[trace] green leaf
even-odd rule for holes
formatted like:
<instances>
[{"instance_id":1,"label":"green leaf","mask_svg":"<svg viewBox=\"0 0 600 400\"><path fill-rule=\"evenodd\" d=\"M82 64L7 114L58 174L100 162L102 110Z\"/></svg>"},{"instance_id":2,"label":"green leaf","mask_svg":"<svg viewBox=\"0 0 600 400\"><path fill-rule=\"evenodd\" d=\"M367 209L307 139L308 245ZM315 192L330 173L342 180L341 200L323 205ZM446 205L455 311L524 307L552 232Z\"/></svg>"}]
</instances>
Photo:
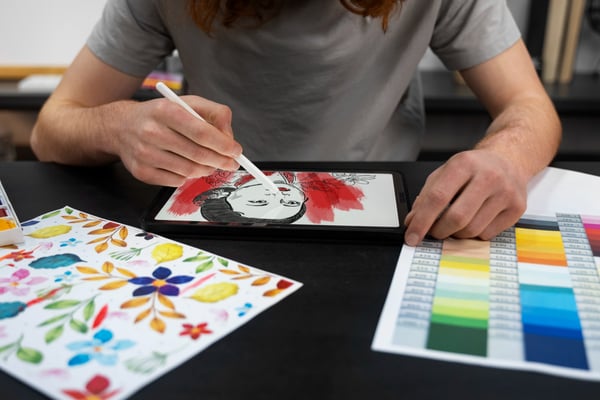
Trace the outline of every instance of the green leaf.
<instances>
[{"instance_id":1,"label":"green leaf","mask_svg":"<svg viewBox=\"0 0 600 400\"><path fill-rule=\"evenodd\" d=\"M46 214L41 217L41 219L45 219L50 218L59 214L63 210L57 210Z\"/></svg>"},{"instance_id":2,"label":"green leaf","mask_svg":"<svg viewBox=\"0 0 600 400\"><path fill-rule=\"evenodd\" d=\"M222 264L225 267L227 267L229 263L229 261L220 257L217 258L217 259L221 265Z\"/></svg>"},{"instance_id":3,"label":"green leaf","mask_svg":"<svg viewBox=\"0 0 600 400\"><path fill-rule=\"evenodd\" d=\"M71 319L69 323L70 327L74 330L81 333L85 333L89 330L88 329L87 325L83 322L75 319Z\"/></svg>"},{"instance_id":4,"label":"green leaf","mask_svg":"<svg viewBox=\"0 0 600 400\"><path fill-rule=\"evenodd\" d=\"M92 301L88 302L84 308L83 311L83 316L85 321L89 321L92 316L94 315L95 309L95 303L93 299Z\"/></svg>"},{"instance_id":5,"label":"green leaf","mask_svg":"<svg viewBox=\"0 0 600 400\"><path fill-rule=\"evenodd\" d=\"M71 315L69 314L63 314L49 319L39 324L38 323L38 327L46 326L62 320L67 318Z\"/></svg>"},{"instance_id":6,"label":"green leaf","mask_svg":"<svg viewBox=\"0 0 600 400\"><path fill-rule=\"evenodd\" d=\"M134 257L139 256L139 255L143 249L144 248L130 248L132 249L121 251L116 251L109 253L110 256L115 259L121 261L128 261Z\"/></svg>"},{"instance_id":7,"label":"green leaf","mask_svg":"<svg viewBox=\"0 0 600 400\"><path fill-rule=\"evenodd\" d=\"M31 348L22 347L18 349L17 353L17 357L23 361L35 364L39 364L42 361L43 357L42 353L36 350Z\"/></svg>"},{"instance_id":8,"label":"green leaf","mask_svg":"<svg viewBox=\"0 0 600 400\"><path fill-rule=\"evenodd\" d=\"M49 304L44 307L46 309L61 309L70 308L79 305L81 302L77 300L60 300Z\"/></svg>"},{"instance_id":9,"label":"green leaf","mask_svg":"<svg viewBox=\"0 0 600 400\"><path fill-rule=\"evenodd\" d=\"M196 273L200 273L208 270L212 268L213 266L213 261L211 260L209 260L197 266L195 271Z\"/></svg>"},{"instance_id":10,"label":"green leaf","mask_svg":"<svg viewBox=\"0 0 600 400\"><path fill-rule=\"evenodd\" d=\"M59 338L62 334L64 330L64 329L63 325L58 325L58 326L49 330L45 335L45 339L46 343L50 343Z\"/></svg>"},{"instance_id":11,"label":"green leaf","mask_svg":"<svg viewBox=\"0 0 600 400\"><path fill-rule=\"evenodd\" d=\"M183 262L191 262L202 261L207 260L212 258L213 256L201 253L198 253L196 256L190 257L183 260Z\"/></svg>"},{"instance_id":12,"label":"green leaf","mask_svg":"<svg viewBox=\"0 0 600 400\"><path fill-rule=\"evenodd\" d=\"M10 343L10 344L0 347L0 353L4 352L15 347L16 343Z\"/></svg>"}]
</instances>

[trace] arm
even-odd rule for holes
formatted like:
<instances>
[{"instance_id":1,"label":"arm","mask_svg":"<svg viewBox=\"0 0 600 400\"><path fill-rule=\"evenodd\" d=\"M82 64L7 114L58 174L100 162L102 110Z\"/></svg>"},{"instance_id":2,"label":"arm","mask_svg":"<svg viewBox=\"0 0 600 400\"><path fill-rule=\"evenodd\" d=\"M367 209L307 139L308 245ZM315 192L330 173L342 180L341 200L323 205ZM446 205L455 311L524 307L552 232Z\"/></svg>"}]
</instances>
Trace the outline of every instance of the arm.
<instances>
[{"instance_id":1,"label":"arm","mask_svg":"<svg viewBox=\"0 0 600 400\"><path fill-rule=\"evenodd\" d=\"M42 108L32 134L31 143L33 151L40 160L77 165L94 165L106 163L120 159L135 177L148 183L170 186L180 186L185 178L210 174L217 168L232 170L239 166L232 158L242 153L240 145L233 140L230 110L226 107L195 96L185 96L186 101L211 124L204 123L191 116L182 108L163 98L144 102L137 102L130 99L142 82L141 78L130 76L111 67L97 58L88 48L84 47L66 72L61 82Z\"/></svg>"},{"instance_id":2,"label":"arm","mask_svg":"<svg viewBox=\"0 0 600 400\"><path fill-rule=\"evenodd\" d=\"M555 110L532 65L530 57L521 40L495 58L461 72L466 82L489 112L493 120L484 138L474 149L456 154L429 176L405 222L407 226L406 241L409 245L417 245L427 233L438 239L454 236L460 238L477 237L487 241L516 222L526 209L527 184L532 177L551 162L558 148L561 136L561 125Z\"/></svg>"}]
</instances>

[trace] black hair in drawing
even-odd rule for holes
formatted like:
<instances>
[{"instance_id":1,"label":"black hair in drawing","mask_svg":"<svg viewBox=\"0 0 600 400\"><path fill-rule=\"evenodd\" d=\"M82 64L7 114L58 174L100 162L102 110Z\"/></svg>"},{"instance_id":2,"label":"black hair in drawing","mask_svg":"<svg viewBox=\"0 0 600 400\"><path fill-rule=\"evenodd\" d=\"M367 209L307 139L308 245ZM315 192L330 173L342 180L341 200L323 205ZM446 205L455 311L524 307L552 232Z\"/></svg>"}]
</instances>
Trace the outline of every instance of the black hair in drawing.
<instances>
[{"instance_id":1,"label":"black hair in drawing","mask_svg":"<svg viewBox=\"0 0 600 400\"><path fill-rule=\"evenodd\" d=\"M219 223L258 224L290 224L296 221L302 217L306 210L306 204L302 204L297 213L289 217L280 219L269 219L245 217L232 209L231 205L227 201L227 197L237 188L231 187L221 187L219 188L211 189L198 195L193 199L193 203L199 207L201 214L207 221Z\"/></svg>"}]
</instances>

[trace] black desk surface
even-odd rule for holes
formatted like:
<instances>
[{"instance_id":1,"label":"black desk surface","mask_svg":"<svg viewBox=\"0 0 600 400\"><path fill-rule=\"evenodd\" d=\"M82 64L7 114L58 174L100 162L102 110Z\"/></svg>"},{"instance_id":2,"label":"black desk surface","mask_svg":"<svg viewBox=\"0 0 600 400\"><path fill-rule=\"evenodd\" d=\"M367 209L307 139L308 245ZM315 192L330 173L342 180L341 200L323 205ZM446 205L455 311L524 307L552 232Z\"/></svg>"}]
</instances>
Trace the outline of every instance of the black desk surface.
<instances>
[{"instance_id":1,"label":"black desk surface","mask_svg":"<svg viewBox=\"0 0 600 400\"><path fill-rule=\"evenodd\" d=\"M179 367L139 391L133 399L295 399L456 398L471 399L598 398L600 383L567 379L536 373L489 368L376 352L370 348L376 326L387 294L401 246L371 244L362 246L343 244L175 239L218 254L301 281L304 285L300 290L275 305ZM0 164L0 177L21 221L67 205L102 217L137 226L144 209L159 189L136 181L120 165L98 168L73 168L44 163L20 161ZM377 168L396 169L404 174L412 201L429 173L439 164L434 162L368 164ZM0 372L0 399L43 399L42 395L6 374ZM600 175L600 162L564 162L554 166Z\"/></svg>"}]
</instances>

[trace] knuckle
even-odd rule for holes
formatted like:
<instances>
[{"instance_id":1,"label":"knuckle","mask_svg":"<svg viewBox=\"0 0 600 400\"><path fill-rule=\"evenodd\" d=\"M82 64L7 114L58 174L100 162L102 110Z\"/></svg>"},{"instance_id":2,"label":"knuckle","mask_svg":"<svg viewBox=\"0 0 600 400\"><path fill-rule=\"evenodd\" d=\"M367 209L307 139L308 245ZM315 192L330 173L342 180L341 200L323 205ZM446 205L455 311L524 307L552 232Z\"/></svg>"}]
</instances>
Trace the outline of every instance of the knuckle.
<instances>
[{"instance_id":1,"label":"knuckle","mask_svg":"<svg viewBox=\"0 0 600 400\"><path fill-rule=\"evenodd\" d=\"M463 229L467 226L467 222L468 216L466 212L460 209L456 208L447 209L443 218L446 220L446 224L452 227L457 230L459 229Z\"/></svg>"},{"instance_id":2,"label":"knuckle","mask_svg":"<svg viewBox=\"0 0 600 400\"><path fill-rule=\"evenodd\" d=\"M208 155L208 151L205 147L199 146L193 146L193 147L190 151L190 156L193 162L201 162L207 159Z\"/></svg>"},{"instance_id":3,"label":"knuckle","mask_svg":"<svg viewBox=\"0 0 600 400\"><path fill-rule=\"evenodd\" d=\"M218 109L218 115L222 118L230 121L233 115L232 109L229 106L225 105L221 105Z\"/></svg>"},{"instance_id":4,"label":"knuckle","mask_svg":"<svg viewBox=\"0 0 600 400\"><path fill-rule=\"evenodd\" d=\"M481 232L481 230L476 228L470 224L463 228L457 236L457 237L464 238L473 238L478 236Z\"/></svg>"},{"instance_id":5,"label":"knuckle","mask_svg":"<svg viewBox=\"0 0 600 400\"><path fill-rule=\"evenodd\" d=\"M427 202L428 202L437 207L442 207L446 206L449 202L450 198L449 194L445 191L438 188L432 188L427 194Z\"/></svg>"},{"instance_id":6,"label":"knuckle","mask_svg":"<svg viewBox=\"0 0 600 400\"><path fill-rule=\"evenodd\" d=\"M138 142L132 147L131 152L131 156L136 160L148 160L150 156L150 150L148 146L141 142Z\"/></svg>"}]
</instances>

